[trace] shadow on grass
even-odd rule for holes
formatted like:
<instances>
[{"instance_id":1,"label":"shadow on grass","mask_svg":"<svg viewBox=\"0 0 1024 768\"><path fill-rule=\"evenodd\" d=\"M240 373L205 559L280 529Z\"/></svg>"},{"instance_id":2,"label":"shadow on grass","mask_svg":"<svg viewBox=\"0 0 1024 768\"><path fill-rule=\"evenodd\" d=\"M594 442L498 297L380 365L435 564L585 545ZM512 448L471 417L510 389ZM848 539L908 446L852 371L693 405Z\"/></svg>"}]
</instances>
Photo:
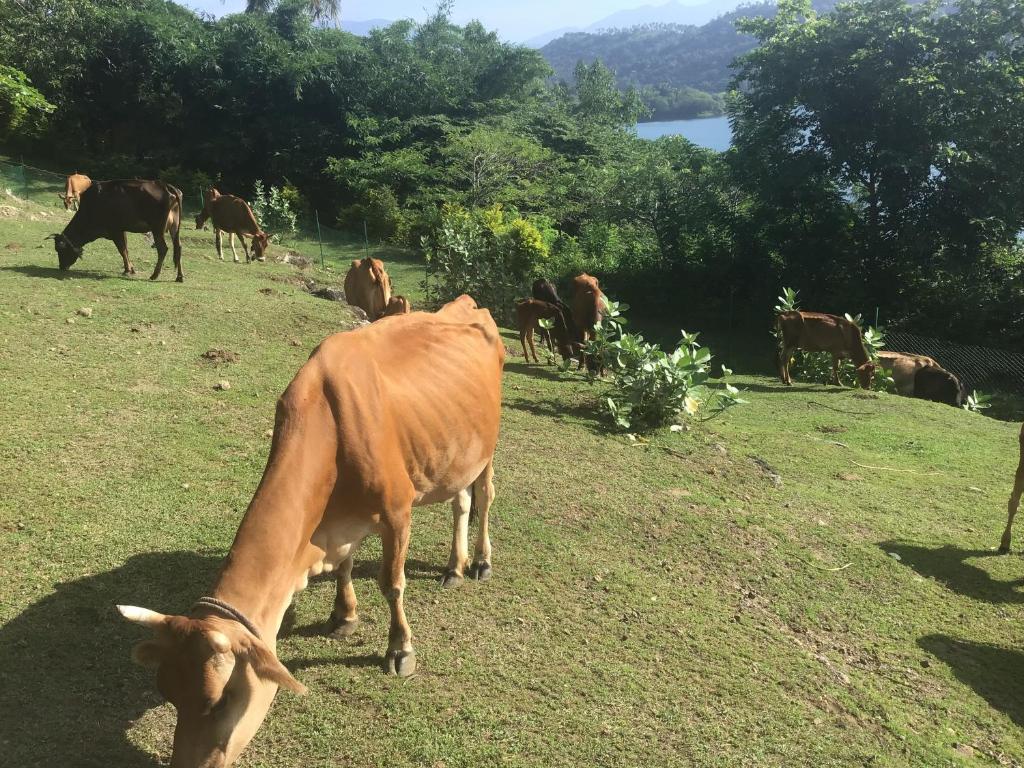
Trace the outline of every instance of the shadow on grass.
<instances>
[{"instance_id":1,"label":"shadow on grass","mask_svg":"<svg viewBox=\"0 0 1024 768\"><path fill-rule=\"evenodd\" d=\"M1010 581L997 581L984 569L967 562L971 559L1003 556L991 550L974 550L948 546L931 548L900 542L884 542L879 545L884 552L898 554L903 564L907 565L923 576L935 579L954 592L979 601L996 604L1024 604L1024 578Z\"/></svg>"},{"instance_id":2,"label":"shadow on grass","mask_svg":"<svg viewBox=\"0 0 1024 768\"><path fill-rule=\"evenodd\" d=\"M134 556L116 569L56 585L55 591L29 606L0 629L0 751L3 764L14 766L157 766L156 762L127 741L126 730L147 710L161 703L151 673L131 663L132 644L146 637L145 631L126 622L114 610L117 603L139 605L163 612L183 612L212 580L222 558L187 552L160 552Z\"/></svg>"},{"instance_id":3,"label":"shadow on grass","mask_svg":"<svg viewBox=\"0 0 1024 768\"><path fill-rule=\"evenodd\" d=\"M969 686L991 706L1008 716L1017 726L1024 726L1024 688L1019 684L1024 675L1024 655L1021 651L935 634L920 638L917 643L922 649L938 658L948 666L958 680Z\"/></svg>"},{"instance_id":4,"label":"shadow on grass","mask_svg":"<svg viewBox=\"0 0 1024 768\"><path fill-rule=\"evenodd\" d=\"M813 383L798 383L791 386L786 386L781 381L775 384L744 383L743 389L750 392L781 394L837 394L855 391L853 388Z\"/></svg>"},{"instance_id":5,"label":"shadow on grass","mask_svg":"<svg viewBox=\"0 0 1024 768\"><path fill-rule=\"evenodd\" d=\"M595 404L581 404L551 399L545 400L521 399L506 399L505 407L530 413L539 416L563 422L569 419L578 421L593 433L602 436L608 435L611 431L608 422L603 419Z\"/></svg>"},{"instance_id":6,"label":"shadow on grass","mask_svg":"<svg viewBox=\"0 0 1024 768\"><path fill-rule=\"evenodd\" d=\"M31 265L0 266L0 271L6 271L15 272L36 278L65 279L79 279L102 280L111 279L112 275L89 270L75 269L63 272L58 267L47 267Z\"/></svg>"},{"instance_id":7,"label":"shadow on grass","mask_svg":"<svg viewBox=\"0 0 1024 768\"><path fill-rule=\"evenodd\" d=\"M537 364L517 362L506 362L504 366L505 371L521 375L553 381L559 381L563 380L563 376L559 372L557 366L548 365L544 363Z\"/></svg>"}]
</instances>

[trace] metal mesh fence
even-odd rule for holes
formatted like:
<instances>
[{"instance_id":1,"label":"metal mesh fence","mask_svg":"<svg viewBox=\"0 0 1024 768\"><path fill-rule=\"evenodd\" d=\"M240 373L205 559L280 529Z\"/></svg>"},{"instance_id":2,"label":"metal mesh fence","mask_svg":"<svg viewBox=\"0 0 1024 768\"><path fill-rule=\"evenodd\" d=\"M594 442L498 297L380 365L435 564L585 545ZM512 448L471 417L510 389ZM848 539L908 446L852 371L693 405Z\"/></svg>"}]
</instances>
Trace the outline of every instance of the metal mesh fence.
<instances>
[{"instance_id":1,"label":"metal mesh fence","mask_svg":"<svg viewBox=\"0 0 1024 768\"><path fill-rule=\"evenodd\" d=\"M938 363L958 376L968 388L989 392L996 391L1024 393L1024 354L986 347L966 345L900 331L888 330L886 334L886 348L899 352L921 354L934 358Z\"/></svg>"}]
</instances>

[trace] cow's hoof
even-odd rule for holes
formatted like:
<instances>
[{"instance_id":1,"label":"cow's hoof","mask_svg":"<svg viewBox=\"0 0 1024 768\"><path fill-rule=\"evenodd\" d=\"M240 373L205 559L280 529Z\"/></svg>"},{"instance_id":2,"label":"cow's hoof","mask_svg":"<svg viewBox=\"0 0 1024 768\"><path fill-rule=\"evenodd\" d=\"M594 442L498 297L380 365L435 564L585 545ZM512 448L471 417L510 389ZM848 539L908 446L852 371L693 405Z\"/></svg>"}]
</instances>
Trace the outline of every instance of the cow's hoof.
<instances>
[{"instance_id":1,"label":"cow's hoof","mask_svg":"<svg viewBox=\"0 0 1024 768\"><path fill-rule=\"evenodd\" d=\"M175 282L182 283L184 282L183 275L180 275L176 277Z\"/></svg>"},{"instance_id":2,"label":"cow's hoof","mask_svg":"<svg viewBox=\"0 0 1024 768\"><path fill-rule=\"evenodd\" d=\"M486 562L473 563L470 572L470 577L475 580L480 581L488 581L492 576L492 569L490 564Z\"/></svg>"},{"instance_id":3,"label":"cow's hoof","mask_svg":"<svg viewBox=\"0 0 1024 768\"><path fill-rule=\"evenodd\" d=\"M343 639L351 637L357 630L359 623L359 618L355 618L347 620L332 620L333 627L328 636L338 639Z\"/></svg>"},{"instance_id":4,"label":"cow's hoof","mask_svg":"<svg viewBox=\"0 0 1024 768\"><path fill-rule=\"evenodd\" d=\"M149 280L151 281L155 281L158 279L159 275L158 273L155 273L150 276Z\"/></svg>"},{"instance_id":5,"label":"cow's hoof","mask_svg":"<svg viewBox=\"0 0 1024 768\"><path fill-rule=\"evenodd\" d=\"M1002 545L997 549L998 554L1009 554L1011 550L1009 545Z\"/></svg>"},{"instance_id":6,"label":"cow's hoof","mask_svg":"<svg viewBox=\"0 0 1024 768\"><path fill-rule=\"evenodd\" d=\"M459 587L463 582L463 577L453 571L446 571L442 579L441 584L444 589Z\"/></svg>"},{"instance_id":7,"label":"cow's hoof","mask_svg":"<svg viewBox=\"0 0 1024 768\"><path fill-rule=\"evenodd\" d=\"M416 666L415 650L403 651L389 651L385 660L385 673L390 676L405 677L411 676L415 672Z\"/></svg>"}]
</instances>

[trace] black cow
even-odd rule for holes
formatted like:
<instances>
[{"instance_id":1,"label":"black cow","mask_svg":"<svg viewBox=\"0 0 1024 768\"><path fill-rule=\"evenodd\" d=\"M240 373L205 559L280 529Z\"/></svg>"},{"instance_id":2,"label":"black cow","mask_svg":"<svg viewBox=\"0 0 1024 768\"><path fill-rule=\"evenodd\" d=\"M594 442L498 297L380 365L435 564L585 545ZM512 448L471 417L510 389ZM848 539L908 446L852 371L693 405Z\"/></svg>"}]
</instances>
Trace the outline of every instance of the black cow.
<instances>
[{"instance_id":1,"label":"black cow","mask_svg":"<svg viewBox=\"0 0 1024 768\"><path fill-rule=\"evenodd\" d=\"M170 232L178 283L183 281L179 234L182 204L182 192L175 187L160 181L130 180L98 181L81 194L79 208L63 232L53 236L61 270L66 272L82 255L84 245L100 238L107 238L114 242L124 261L124 274L134 274L135 270L129 259L126 238L126 232L151 233L158 253L157 263L150 279L155 281L160 274L168 248L164 238L165 232Z\"/></svg>"},{"instance_id":2,"label":"black cow","mask_svg":"<svg viewBox=\"0 0 1024 768\"><path fill-rule=\"evenodd\" d=\"M532 285L531 298L557 306L560 310L566 326L566 330L571 340L576 338L576 333L570 308L558 296L556 287L552 281L540 277ZM542 342L547 344L552 349L552 340L548 329L540 328L540 334Z\"/></svg>"},{"instance_id":3,"label":"black cow","mask_svg":"<svg viewBox=\"0 0 1024 768\"><path fill-rule=\"evenodd\" d=\"M914 393L915 397L958 407L962 406L966 398L966 392L961 382L954 374L943 368L936 366L927 366L918 370L914 379Z\"/></svg>"}]
</instances>

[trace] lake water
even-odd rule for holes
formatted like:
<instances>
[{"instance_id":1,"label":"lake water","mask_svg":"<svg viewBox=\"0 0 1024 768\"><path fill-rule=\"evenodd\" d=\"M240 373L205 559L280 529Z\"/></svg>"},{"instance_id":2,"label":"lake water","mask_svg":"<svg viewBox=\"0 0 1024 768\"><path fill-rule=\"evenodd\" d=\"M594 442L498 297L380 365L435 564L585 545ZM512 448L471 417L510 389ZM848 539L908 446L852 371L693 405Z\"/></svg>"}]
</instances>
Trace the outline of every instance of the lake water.
<instances>
[{"instance_id":1,"label":"lake water","mask_svg":"<svg viewBox=\"0 0 1024 768\"><path fill-rule=\"evenodd\" d=\"M722 152L730 147L732 135L727 116L709 118L641 123L637 125L637 134L640 138L653 140L667 135L680 135L697 145Z\"/></svg>"}]
</instances>

